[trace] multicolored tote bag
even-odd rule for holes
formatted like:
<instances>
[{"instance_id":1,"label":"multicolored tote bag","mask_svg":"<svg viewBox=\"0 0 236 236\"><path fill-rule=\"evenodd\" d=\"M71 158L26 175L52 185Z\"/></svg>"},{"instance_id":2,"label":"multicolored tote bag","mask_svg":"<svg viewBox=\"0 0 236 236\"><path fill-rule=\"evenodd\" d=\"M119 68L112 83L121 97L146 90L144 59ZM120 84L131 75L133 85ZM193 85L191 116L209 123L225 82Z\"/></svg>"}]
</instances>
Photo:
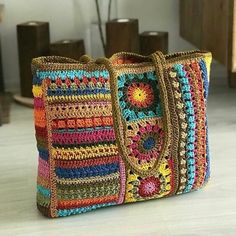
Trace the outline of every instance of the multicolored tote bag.
<instances>
[{"instance_id":1,"label":"multicolored tote bag","mask_svg":"<svg viewBox=\"0 0 236 236\"><path fill-rule=\"evenodd\" d=\"M42 213L50 217L66 216L85 212L104 207L170 196L190 192L200 188L209 180L209 158L206 111L211 54L207 52L193 51L167 55L157 52L147 57L130 53L120 53L113 55L110 59L102 58L95 61L84 55L79 62L71 59L60 57L42 57L34 59L32 63L33 78L34 110L36 135L39 158L37 186L37 206Z\"/></svg>"}]
</instances>

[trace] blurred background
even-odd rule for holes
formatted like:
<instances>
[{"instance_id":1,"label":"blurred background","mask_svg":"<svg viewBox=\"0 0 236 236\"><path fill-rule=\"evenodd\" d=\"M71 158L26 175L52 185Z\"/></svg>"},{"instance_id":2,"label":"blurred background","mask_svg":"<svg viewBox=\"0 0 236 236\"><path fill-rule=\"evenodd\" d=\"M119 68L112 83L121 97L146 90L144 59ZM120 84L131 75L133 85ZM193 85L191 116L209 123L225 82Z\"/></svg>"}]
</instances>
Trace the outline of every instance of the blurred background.
<instances>
[{"instance_id":1,"label":"blurred background","mask_svg":"<svg viewBox=\"0 0 236 236\"><path fill-rule=\"evenodd\" d=\"M123 235L159 235L221 235L234 236L236 231L236 205L235 196L236 174L235 144L236 136L236 43L236 0L48 0L0 0L0 161L0 235L79 235ZM77 217L52 221L45 220L36 210L35 201L37 158L36 143L34 137L32 83L30 64L33 57L55 55L70 57L76 60L85 53L95 57L105 56L110 57L113 53L121 51L129 51L146 55L158 50L167 53L197 49L209 50L213 53L208 108L211 162L211 180L207 188L196 193L171 198L112 209L107 209Z\"/></svg>"},{"instance_id":2,"label":"blurred background","mask_svg":"<svg viewBox=\"0 0 236 236\"><path fill-rule=\"evenodd\" d=\"M3 12L3 18L1 26L2 63L6 89L10 91L15 91L19 90L20 82L19 62L16 25L22 23L29 21L40 21L49 22L50 26L50 41L52 42L64 39L84 39L86 53L96 57L100 54L101 47L92 52L93 45L91 45L92 40L101 46L98 31L96 38L91 39L91 34L93 34L93 27L92 23L97 22L97 16L95 0L70 0L66 1L62 0L29 0L21 0L19 1L11 0L0 1L4 5ZM112 0L112 18L135 18L139 20L139 32L150 30L167 31L169 34L169 52L191 49L194 46L181 38L179 32L179 3L175 0L162 1L150 0L146 1L140 0ZM101 14L103 22L107 21L107 16L108 0L103 0L98 2L100 3Z\"/></svg>"}]
</instances>

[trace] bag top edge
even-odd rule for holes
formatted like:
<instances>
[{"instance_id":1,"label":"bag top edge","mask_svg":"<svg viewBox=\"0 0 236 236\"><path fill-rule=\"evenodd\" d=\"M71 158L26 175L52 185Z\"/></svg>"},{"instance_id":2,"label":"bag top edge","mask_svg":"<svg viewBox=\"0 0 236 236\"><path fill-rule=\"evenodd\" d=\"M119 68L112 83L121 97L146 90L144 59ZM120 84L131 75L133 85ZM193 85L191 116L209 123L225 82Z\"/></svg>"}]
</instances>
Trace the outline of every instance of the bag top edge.
<instances>
[{"instance_id":1,"label":"bag top edge","mask_svg":"<svg viewBox=\"0 0 236 236\"><path fill-rule=\"evenodd\" d=\"M58 56L40 56L42 57L33 58L32 62L32 66L34 69L45 70L65 70L72 69L70 70L83 69L88 70L105 69L105 66L101 64L98 64L93 60L85 63L81 60L78 61L70 58ZM211 52L205 51L195 50L191 51L176 52L174 53L164 55L167 64L177 63L181 61L203 57L203 58L210 57L211 59L212 55ZM114 63L114 67L135 66L150 66L153 64L150 60L150 56L144 56L135 53L119 52L110 57L109 60L113 61L122 57L134 57L139 59L140 61L133 63L118 64Z\"/></svg>"}]
</instances>

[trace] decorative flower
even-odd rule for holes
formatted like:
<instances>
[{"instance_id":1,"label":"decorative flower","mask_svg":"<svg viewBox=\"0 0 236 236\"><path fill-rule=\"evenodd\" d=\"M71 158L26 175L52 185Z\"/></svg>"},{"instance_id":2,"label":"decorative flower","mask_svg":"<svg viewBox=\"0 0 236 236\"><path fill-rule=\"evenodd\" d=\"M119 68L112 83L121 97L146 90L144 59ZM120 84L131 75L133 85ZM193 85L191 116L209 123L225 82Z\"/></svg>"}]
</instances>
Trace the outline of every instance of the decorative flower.
<instances>
[{"instance_id":1,"label":"decorative flower","mask_svg":"<svg viewBox=\"0 0 236 236\"><path fill-rule=\"evenodd\" d=\"M129 146L132 155L141 161L149 161L152 159L157 159L160 153L163 143L164 131L160 128L158 124L153 125L149 124L145 125L147 126L141 127L140 127L136 135L131 138L132 143Z\"/></svg>"},{"instance_id":2,"label":"decorative flower","mask_svg":"<svg viewBox=\"0 0 236 236\"><path fill-rule=\"evenodd\" d=\"M151 197L156 194L160 191L161 182L160 182L159 178L152 176L150 177L146 177L148 178L142 179L140 180L140 184L138 188L138 194L142 197Z\"/></svg>"},{"instance_id":3,"label":"decorative flower","mask_svg":"<svg viewBox=\"0 0 236 236\"><path fill-rule=\"evenodd\" d=\"M153 90L150 84L139 82L132 82L128 87L127 92L127 96L129 103L136 107L141 108L146 108L152 105L152 104L154 100L154 95Z\"/></svg>"}]
</instances>

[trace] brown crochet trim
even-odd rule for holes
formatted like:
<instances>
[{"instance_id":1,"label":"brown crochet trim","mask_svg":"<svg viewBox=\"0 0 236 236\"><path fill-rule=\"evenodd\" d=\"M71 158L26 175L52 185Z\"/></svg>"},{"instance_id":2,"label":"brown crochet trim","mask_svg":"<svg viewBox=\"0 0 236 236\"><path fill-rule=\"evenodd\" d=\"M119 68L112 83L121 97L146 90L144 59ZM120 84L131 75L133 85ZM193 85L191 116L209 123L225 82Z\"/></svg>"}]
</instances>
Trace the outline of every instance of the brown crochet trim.
<instances>
[{"instance_id":1,"label":"brown crochet trim","mask_svg":"<svg viewBox=\"0 0 236 236\"><path fill-rule=\"evenodd\" d=\"M56 183L55 164L54 157L53 159L52 152L52 127L51 129L52 120L50 114L49 104L48 103L46 98L47 90L46 92L47 88L46 80L43 80L42 82L43 98L45 105L46 120L48 132L48 150L49 154L50 178L50 188L51 192L50 205L50 214L52 218L57 217L57 209L56 211L57 206L57 202Z\"/></svg>"},{"instance_id":2,"label":"brown crochet trim","mask_svg":"<svg viewBox=\"0 0 236 236\"><path fill-rule=\"evenodd\" d=\"M45 216L49 217L53 217L52 216L50 212L50 206L49 204L49 208L42 206L37 203L37 207L40 212Z\"/></svg>"},{"instance_id":3,"label":"brown crochet trim","mask_svg":"<svg viewBox=\"0 0 236 236\"><path fill-rule=\"evenodd\" d=\"M173 85L171 84L169 75L167 69L166 61L164 55L159 52L152 55L156 69L156 73L158 73L159 82L160 90L160 94L164 93L161 97L162 107L164 109L163 116L164 121L163 123L166 129L165 135L168 136L166 149L170 149L169 152L169 157L173 158L174 164L174 188L169 195L174 195L177 190L179 180L178 157L179 130L177 111L175 104L175 98L173 90ZM163 146L164 151L165 153L165 149ZM162 156L159 157L162 159ZM160 67L159 65L160 62Z\"/></svg>"}]
</instances>

